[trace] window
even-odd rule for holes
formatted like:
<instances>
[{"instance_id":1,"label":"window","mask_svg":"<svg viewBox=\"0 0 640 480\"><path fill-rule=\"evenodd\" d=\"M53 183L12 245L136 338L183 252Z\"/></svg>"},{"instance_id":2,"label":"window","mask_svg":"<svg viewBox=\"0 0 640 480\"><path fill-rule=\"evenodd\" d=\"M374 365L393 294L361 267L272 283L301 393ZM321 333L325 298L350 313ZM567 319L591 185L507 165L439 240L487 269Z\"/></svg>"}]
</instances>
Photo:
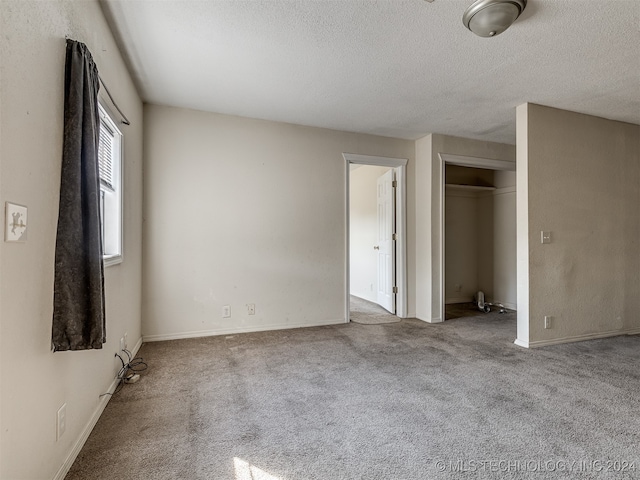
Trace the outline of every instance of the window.
<instances>
[{"instance_id":1,"label":"window","mask_svg":"<svg viewBox=\"0 0 640 480\"><path fill-rule=\"evenodd\" d=\"M98 156L100 183L100 207L102 232L103 258L105 266L122 263L122 201L121 182L122 160L122 134L106 110L100 104L99 108L100 118L100 130Z\"/></svg>"}]
</instances>

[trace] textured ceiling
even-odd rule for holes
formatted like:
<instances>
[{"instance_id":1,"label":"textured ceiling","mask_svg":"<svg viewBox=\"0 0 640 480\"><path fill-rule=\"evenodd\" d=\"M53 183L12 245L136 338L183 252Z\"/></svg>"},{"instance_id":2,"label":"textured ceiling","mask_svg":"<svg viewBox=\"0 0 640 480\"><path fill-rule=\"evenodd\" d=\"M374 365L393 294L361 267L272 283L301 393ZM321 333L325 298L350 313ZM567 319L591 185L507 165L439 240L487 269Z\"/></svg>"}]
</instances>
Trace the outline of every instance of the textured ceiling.
<instances>
[{"instance_id":1,"label":"textured ceiling","mask_svg":"<svg viewBox=\"0 0 640 480\"><path fill-rule=\"evenodd\" d=\"M530 0L524 13L508 31L494 38L478 38L462 25L462 13L473 0L369 0L102 0L102 6L146 102L334 129L413 139L433 132L515 144L515 106L529 102L640 124L640 0Z\"/></svg>"}]
</instances>

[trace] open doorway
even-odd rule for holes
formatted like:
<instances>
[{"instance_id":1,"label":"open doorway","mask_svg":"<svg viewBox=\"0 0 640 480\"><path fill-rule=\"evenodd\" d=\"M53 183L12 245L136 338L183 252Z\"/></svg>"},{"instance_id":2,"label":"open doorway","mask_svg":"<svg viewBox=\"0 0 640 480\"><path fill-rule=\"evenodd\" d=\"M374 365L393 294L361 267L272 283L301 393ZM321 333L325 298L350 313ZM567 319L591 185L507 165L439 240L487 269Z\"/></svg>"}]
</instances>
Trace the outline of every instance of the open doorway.
<instances>
[{"instance_id":1,"label":"open doorway","mask_svg":"<svg viewBox=\"0 0 640 480\"><path fill-rule=\"evenodd\" d=\"M490 165L489 169L478 165L462 165L445 161L443 165L443 226L442 230L443 260L443 319L448 320L465 317L491 317L505 313L505 318L515 316L516 304L516 216L515 171L503 169L512 165Z\"/></svg>"},{"instance_id":2,"label":"open doorway","mask_svg":"<svg viewBox=\"0 0 640 480\"><path fill-rule=\"evenodd\" d=\"M347 184L346 193L346 232L346 282L347 286L345 315L346 319L356 321L366 317L374 323L387 323L407 316L406 274L406 159L400 159L350 154L343 154L346 161Z\"/></svg>"},{"instance_id":3,"label":"open doorway","mask_svg":"<svg viewBox=\"0 0 640 480\"><path fill-rule=\"evenodd\" d=\"M395 220L395 173L393 167L354 164L350 166L350 223L349 227L350 235L350 320L361 323L373 317L381 321L396 315L396 294L394 289L396 282L396 252L394 238L396 229Z\"/></svg>"}]
</instances>

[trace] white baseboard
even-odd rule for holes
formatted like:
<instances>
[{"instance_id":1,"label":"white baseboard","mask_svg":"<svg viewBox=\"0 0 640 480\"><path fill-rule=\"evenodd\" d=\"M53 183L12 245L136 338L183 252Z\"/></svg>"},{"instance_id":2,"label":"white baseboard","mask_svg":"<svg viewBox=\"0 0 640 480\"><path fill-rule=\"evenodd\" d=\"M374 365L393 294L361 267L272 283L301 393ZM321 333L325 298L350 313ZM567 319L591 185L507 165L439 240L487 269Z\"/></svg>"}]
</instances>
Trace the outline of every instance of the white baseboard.
<instances>
[{"instance_id":1,"label":"white baseboard","mask_svg":"<svg viewBox=\"0 0 640 480\"><path fill-rule=\"evenodd\" d=\"M426 323L434 324L443 322L443 320L441 317L437 317L429 319L424 319L417 317L415 317L416 319Z\"/></svg>"},{"instance_id":2,"label":"white baseboard","mask_svg":"<svg viewBox=\"0 0 640 480\"><path fill-rule=\"evenodd\" d=\"M528 348L532 348L576 342L585 341L624 335L636 335L640 334L640 329L630 329L628 330L619 330L604 332L579 335L575 336L565 337L547 340L527 341L516 339L514 343L522 347Z\"/></svg>"},{"instance_id":3,"label":"white baseboard","mask_svg":"<svg viewBox=\"0 0 640 480\"><path fill-rule=\"evenodd\" d=\"M193 338L225 335L256 332L276 330L282 330L299 328L335 325L347 323L344 319L333 319L324 321L311 323L299 324L281 324L261 326L234 327L212 330L206 330L167 334L143 335L143 342L149 342Z\"/></svg>"},{"instance_id":4,"label":"white baseboard","mask_svg":"<svg viewBox=\"0 0 640 480\"><path fill-rule=\"evenodd\" d=\"M501 304L506 308L512 310L516 310L517 312L517 306L515 303L503 302L499 301L495 300L497 301L492 301L493 305Z\"/></svg>"},{"instance_id":5,"label":"white baseboard","mask_svg":"<svg viewBox=\"0 0 640 480\"><path fill-rule=\"evenodd\" d=\"M518 339L517 338L514 342L514 344L524 348L530 348L529 346L529 342Z\"/></svg>"},{"instance_id":6,"label":"white baseboard","mask_svg":"<svg viewBox=\"0 0 640 480\"><path fill-rule=\"evenodd\" d=\"M52 480L63 480L67 474L83 447L105 408L111 398L111 395L105 395L100 398L99 403L79 437L62 465ZM119 382L118 378L114 378L107 391L108 394L113 394ZM135 357L143 342L142 336L132 350L132 355Z\"/></svg>"}]
</instances>

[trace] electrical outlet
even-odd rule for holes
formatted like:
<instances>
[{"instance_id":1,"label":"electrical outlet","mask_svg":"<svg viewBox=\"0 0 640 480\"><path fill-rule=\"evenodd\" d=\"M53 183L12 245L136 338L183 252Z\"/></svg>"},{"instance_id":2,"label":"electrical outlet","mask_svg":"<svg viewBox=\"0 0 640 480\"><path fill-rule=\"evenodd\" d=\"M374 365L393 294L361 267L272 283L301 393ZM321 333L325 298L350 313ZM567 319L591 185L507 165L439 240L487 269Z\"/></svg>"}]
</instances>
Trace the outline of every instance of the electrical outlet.
<instances>
[{"instance_id":1,"label":"electrical outlet","mask_svg":"<svg viewBox=\"0 0 640 480\"><path fill-rule=\"evenodd\" d=\"M56 442L60 439L65 432L66 428L66 403L64 403L57 412L56 421Z\"/></svg>"},{"instance_id":2,"label":"electrical outlet","mask_svg":"<svg viewBox=\"0 0 640 480\"><path fill-rule=\"evenodd\" d=\"M128 351L128 334L129 333L125 332L124 337L124 349L127 349Z\"/></svg>"},{"instance_id":3,"label":"electrical outlet","mask_svg":"<svg viewBox=\"0 0 640 480\"><path fill-rule=\"evenodd\" d=\"M247 304L247 311L248 315L255 315L255 304Z\"/></svg>"},{"instance_id":4,"label":"electrical outlet","mask_svg":"<svg viewBox=\"0 0 640 480\"><path fill-rule=\"evenodd\" d=\"M231 310L229 305L226 305L222 307L222 314L223 318L227 318L231 317Z\"/></svg>"},{"instance_id":5,"label":"electrical outlet","mask_svg":"<svg viewBox=\"0 0 640 480\"><path fill-rule=\"evenodd\" d=\"M552 317L550 316L545 316L544 319L544 328L546 329L550 329L551 327L552 321Z\"/></svg>"},{"instance_id":6,"label":"electrical outlet","mask_svg":"<svg viewBox=\"0 0 640 480\"><path fill-rule=\"evenodd\" d=\"M547 244L551 243L551 232L547 231L541 231L541 243L543 244Z\"/></svg>"}]
</instances>

